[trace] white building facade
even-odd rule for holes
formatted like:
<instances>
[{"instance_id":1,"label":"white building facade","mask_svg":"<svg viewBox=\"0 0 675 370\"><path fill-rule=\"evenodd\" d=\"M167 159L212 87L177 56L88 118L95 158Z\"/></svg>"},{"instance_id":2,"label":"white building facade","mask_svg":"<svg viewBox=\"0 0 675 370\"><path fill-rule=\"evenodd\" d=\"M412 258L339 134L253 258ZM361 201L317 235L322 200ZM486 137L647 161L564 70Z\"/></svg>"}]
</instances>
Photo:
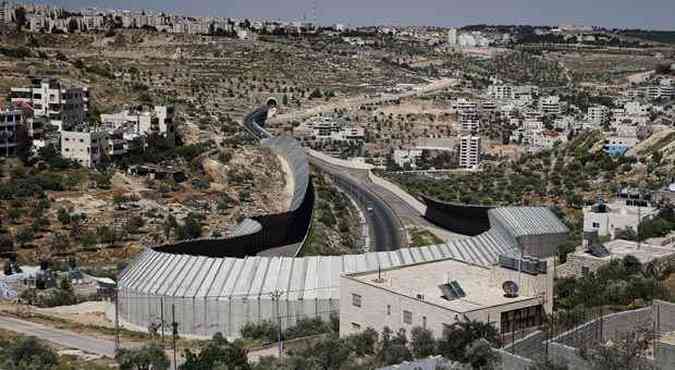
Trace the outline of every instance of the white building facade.
<instances>
[{"instance_id":1,"label":"white building facade","mask_svg":"<svg viewBox=\"0 0 675 370\"><path fill-rule=\"evenodd\" d=\"M175 145L176 133L175 108L172 106L156 106L148 110L137 111L135 110L129 110L111 114L101 114L101 122L112 130L124 129L126 135L139 136L145 136L158 135L165 138L169 145Z\"/></svg>"},{"instance_id":2,"label":"white building facade","mask_svg":"<svg viewBox=\"0 0 675 370\"><path fill-rule=\"evenodd\" d=\"M105 151L107 147L108 136L106 132L102 131L86 130L81 131L61 131L61 153L63 158L70 159L77 162L84 167L93 168L97 166L105 157Z\"/></svg>"},{"instance_id":3,"label":"white building facade","mask_svg":"<svg viewBox=\"0 0 675 370\"><path fill-rule=\"evenodd\" d=\"M12 103L27 103L31 105L34 117L46 117L52 125L59 127L59 130L69 129L85 120L88 109L89 95L87 88L66 88L57 79L45 79L37 78L32 80L31 86L22 88L11 88L10 99Z\"/></svg>"},{"instance_id":4,"label":"white building facade","mask_svg":"<svg viewBox=\"0 0 675 370\"><path fill-rule=\"evenodd\" d=\"M478 167L480 163L481 147L481 140L480 136L465 135L459 137L459 167L469 169L474 169Z\"/></svg>"},{"instance_id":5,"label":"white building facade","mask_svg":"<svg viewBox=\"0 0 675 370\"><path fill-rule=\"evenodd\" d=\"M640 222L654 216L658 213L658 209L651 207L647 207L627 205L623 202L617 201L610 204L599 203L592 206L583 207L584 225L584 232L597 232L599 237L606 237L615 238L616 232L629 227L637 232Z\"/></svg>"},{"instance_id":6,"label":"white building facade","mask_svg":"<svg viewBox=\"0 0 675 370\"><path fill-rule=\"evenodd\" d=\"M440 337L446 327L466 319L492 323L501 333L510 333L516 328L534 327L542 325L544 314L551 311L553 296L553 269L549 267L546 273L530 274L507 269L498 265L483 268L451 259L408 266L343 275L340 278L340 337L358 333L369 327L380 332L387 326L395 332L402 328L408 332L415 327L422 327L431 331L434 336ZM506 295L503 286L506 282L517 285L518 293L514 296ZM553 259L546 262L552 266Z\"/></svg>"}]
</instances>

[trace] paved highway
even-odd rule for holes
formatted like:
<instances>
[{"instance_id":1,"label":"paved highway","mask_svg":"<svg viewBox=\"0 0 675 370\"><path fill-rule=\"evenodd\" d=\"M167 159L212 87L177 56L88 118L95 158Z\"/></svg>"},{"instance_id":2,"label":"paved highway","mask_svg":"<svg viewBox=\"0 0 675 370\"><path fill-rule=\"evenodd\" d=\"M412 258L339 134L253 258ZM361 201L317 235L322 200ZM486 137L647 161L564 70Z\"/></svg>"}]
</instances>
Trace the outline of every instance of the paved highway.
<instances>
[{"instance_id":1,"label":"paved highway","mask_svg":"<svg viewBox=\"0 0 675 370\"><path fill-rule=\"evenodd\" d=\"M8 317L0 317L0 328L29 336L34 336L38 338L66 348L77 349L87 353L100 355L105 357L114 358L115 354L115 343L111 341L101 339L89 336L82 335L64 330L52 328L47 326L31 322Z\"/></svg>"},{"instance_id":2,"label":"paved highway","mask_svg":"<svg viewBox=\"0 0 675 370\"><path fill-rule=\"evenodd\" d=\"M371 181L368 175L368 170L343 167L335 164L319 160L311 156L309 161L314 164L321 163L320 168L331 173L338 173L343 176L347 176L357 183L362 192L367 193L384 203L394 214L390 217L394 217L400 226L396 226L397 228L406 227L416 227L423 228L431 232L443 241L466 238L466 236L450 232L435 225L424 218L422 214L408 203L389 190ZM406 241L400 246L407 246L406 232L400 232L401 236L401 240Z\"/></svg>"},{"instance_id":3,"label":"paved highway","mask_svg":"<svg viewBox=\"0 0 675 370\"><path fill-rule=\"evenodd\" d=\"M404 226L387 203L365 185L364 180L359 174L355 174L343 168L329 164L316 158L310 157L310 162L322 170L334 177L338 186L342 189L350 193L365 212L366 218L369 226L371 249L373 251L384 251L400 249L407 246L407 240ZM367 211L369 206L373 211Z\"/></svg>"}]
</instances>

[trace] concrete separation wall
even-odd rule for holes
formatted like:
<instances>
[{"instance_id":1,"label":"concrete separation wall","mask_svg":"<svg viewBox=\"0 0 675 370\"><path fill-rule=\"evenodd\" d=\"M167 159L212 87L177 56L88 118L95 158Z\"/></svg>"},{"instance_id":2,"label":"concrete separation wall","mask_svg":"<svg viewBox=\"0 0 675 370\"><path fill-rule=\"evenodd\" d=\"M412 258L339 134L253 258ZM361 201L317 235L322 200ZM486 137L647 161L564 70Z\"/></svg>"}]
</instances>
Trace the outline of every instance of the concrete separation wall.
<instances>
[{"instance_id":1,"label":"concrete separation wall","mask_svg":"<svg viewBox=\"0 0 675 370\"><path fill-rule=\"evenodd\" d=\"M419 215L424 215L427 210L427 206L405 191L395 184L387 180L376 175L371 171L369 173L369 179L375 184L381 186L386 189L393 193L398 197L404 201L421 214Z\"/></svg>"},{"instance_id":2,"label":"concrete separation wall","mask_svg":"<svg viewBox=\"0 0 675 370\"><path fill-rule=\"evenodd\" d=\"M439 201L426 196L422 196L426 206L425 218L433 223L453 232L465 235L475 236L487 231L490 229L491 225L488 212L492 207L457 204Z\"/></svg>"},{"instance_id":3,"label":"concrete separation wall","mask_svg":"<svg viewBox=\"0 0 675 370\"><path fill-rule=\"evenodd\" d=\"M328 163L338 166L348 168L366 170L370 170L374 168L374 166L370 164L362 162L352 161L336 158L315 150L307 148L306 150L307 154L313 157Z\"/></svg>"}]
</instances>

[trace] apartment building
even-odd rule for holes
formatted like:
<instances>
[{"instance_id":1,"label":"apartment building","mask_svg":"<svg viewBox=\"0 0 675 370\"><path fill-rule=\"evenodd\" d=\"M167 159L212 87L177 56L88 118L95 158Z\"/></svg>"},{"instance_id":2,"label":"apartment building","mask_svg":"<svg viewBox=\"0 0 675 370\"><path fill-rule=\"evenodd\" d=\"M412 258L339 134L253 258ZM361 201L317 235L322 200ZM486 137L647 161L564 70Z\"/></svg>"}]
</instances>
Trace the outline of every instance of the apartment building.
<instances>
[{"instance_id":1,"label":"apartment building","mask_svg":"<svg viewBox=\"0 0 675 370\"><path fill-rule=\"evenodd\" d=\"M462 168L473 169L477 168L480 163L481 147L481 140L480 136L465 135L459 137L459 166Z\"/></svg>"},{"instance_id":2,"label":"apartment building","mask_svg":"<svg viewBox=\"0 0 675 370\"><path fill-rule=\"evenodd\" d=\"M642 104L638 101L630 101L625 103L623 107L626 115L648 115L652 108L651 104Z\"/></svg>"},{"instance_id":3,"label":"apartment building","mask_svg":"<svg viewBox=\"0 0 675 370\"><path fill-rule=\"evenodd\" d=\"M630 227L636 230L640 222L655 216L658 214L658 209L639 202L634 202L618 199L610 203L604 203L602 200L591 206L587 206L583 208L584 227L584 232L597 232L598 236L608 236L613 239L617 231Z\"/></svg>"},{"instance_id":4,"label":"apartment building","mask_svg":"<svg viewBox=\"0 0 675 370\"><path fill-rule=\"evenodd\" d=\"M511 99L513 96L513 87L510 85L501 84L497 85L491 85L488 89L488 95L493 98L500 100Z\"/></svg>"},{"instance_id":5,"label":"apartment building","mask_svg":"<svg viewBox=\"0 0 675 370\"><path fill-rule=\"evenodd\" d=\"M452 108L458 112L465 111L477 111L478 109L478 104L474 101L470 101L466 99L462 98L459 98L452 103Z\"/></svg>"},{"instance_id":6,"label":"apartment building","mask_svg":"<svg viewBox=\"0 0 675 370\"><path fill-rule=\"evenodd\" d=\"M561 113L561 109L560 98L557 96L549 96L539 99L539 108L544 114L551 115L558 115Z\"/></svg>"},{"instance_id":7,"label":"apartment building","mask_svg":"<svg viewBox=\"0 0 675 370\"><path fill-rule=\"evenodd\" d=\"M15 156L18 151L27 141L27 132L24 120L24 115L23 111L16 109L10 109L6 110L0 110L0 156L5 157Z\"/></svg>"},{"instance_id":8,"label":"apartment building","mask_svg":"<svg viewBox=\"0 0 675 370\"><path fill-rule=\"evenodd\" d=\"M540 95L540 90L538 86L530 85L522 85L518 86L513 86L513 94L512 99L519 99L522 97L527 97L532 99Z\"/></svg>"},{"instance_id":9,"label":"apartment building","mask_svg":"<svg viewBox=\"0 0 675 370\"><path fill-rule=\"evenodd\" d=\"M471 132L478 132L480 128L480 117L478 108L478 104L474 101L469 101L465 99L458 99L453 103L453 108L457 111L459 128L464 131Z\"/></svg>"},{"instance_id":10,"label":"apartment building","mask_svg":"<svg viewBox=\"0 0 675 370\"><path fill-rule=\"evenodd\" d=\"M460 111L458 117L458 122L461 130L469 132L478 132L480 129L480 119L479 115L477 111Z\"/></svg>"},{"instance_id":11,"label":"apartment building","mask_svg":"<svg viewBox=\"0 0 675 370\"><path fill-rule=\"evenodd\" d=\"M110 130L124 129L126 136L146 136L158 135L165 138L170 145L175 145L176 135L175 108L172 106L154 106L149 109L135 110L131 109L111 114L101 114L101 122Z\"/></svg>"},{"instance_id":12,"label":"apartment building","mask_svg":"<svg viewBox=\"0 0 675 370\"><path fill-rule=\"evenodd\" d=\"M373 328L380 333L387 326L395 332L402 328L410 332L413 327L422 327L431 331L435 337L441 336L445 328L463 320L474 320L493 323L498 330L504 333L542 325L545 313L550 307L553 297L553 271L545 266L553 261L544 261L544 269L533 273L522 272L497 265L488 267L469 264L453 259L437 261L340 276L340 337L358 333L367 328Z\"/></svg>"},{"instance_id":13,"label":"apartment building","mask_svg":"<svg viewBox=\"0 0 675 370\"><path fill-rule=\"evenodd\" d=\"M81 123L85 120L88 109L89 97L89 93L87 88L67 88L61 82L56 79L40 78L32 78L30 87L11 88L10 100L13 104L20 103L28 103L33 108L33 117L46 117L52 125L59 127L59 130L70 129L76 125Z\"/></svg>"},{"instance_id":14,"label":"apartment building","mask_svg":"<svg viewBox=\"0 0 675 370\"><path fill-rule=\"evenodd\" d=\"M408 150L402 150L396 149L393 154L393 160L399 167L404 168L410 168L414 169L417 167L416 162L421 158L423 150L414 149Z\"/></svg>"},{"instance_id":15,"label":"apartment building","mask_svg":"<svg viewBox=\"0 0 675 370\"><path fill-rule=\"evenodd\" d=\"M61 131L61 153L64 158L74 160L84 167L93 168L97 166L105 157L105 153L108 143L108 134L104 131L85 128L77 131Z\"/></svg>"},{"instance_id":16,"label":"apartment building","mask_svg":"<svg viewBox=\"0 0 675 370\"><path fill-rule=\"evenodd\" d=\"M659 84L661 96L665 98L671 98L675 97L675 79L669 78L667 79L662 79Z\"/></svg>"},{"instance_id":17,"label":"apartment building","mask_svg":"<svg viewBox=\"0 0 675 370\"><path fill-rule=\"evenodd\" d=\"M675 80L670 78L666 78L659 81L659 83L654 85L650 85L643 88L643 95L652 100L661 99L667 99L675 97Z\"/></svg>"},{"instance_id":18,"label":"apartment building","mask_svg":"<svg viewBox=\"0 0 675 370\"><path fill-rule=\"evenodd\" d=\"M330 139L333 141L360 141L364 140L365 136L365 132L363 128L359 127L343 127L338 131L331 134Z\"/></svg>"},{"instance_id":19,"label":"apartment building","mask_svg":"<svg viewBox=\"0 0 675 370\"><path fill-rule=\"evenodd\" d=\"M449 47L453 48L457 46L458 42L458 32L456 28L451 28L448 32L448 38L447 42Z\"/></svg>"},{"instance_id":20,"label":"apartment building","mask_svg":"<svg viewBox=\"0 0 675 370\"><path fill-rule=\"evenodd\" d=\"M601 125L607 121L609 113L609 108L603 105L594 105L590 107L589 106L587 114L587 119L597 125Z\"/></svg>"},{"instance_id":21,"label":"apartment building","mask_svg":"<svg viewBox=\"0 0 675 370\"><path fill-rule=\"evenodd\" d=\"M3 1L0 1L0 24L8 24L13 22L14 20L14 7L11 5L9 1Z\"/></svg>"},{"instance_id":22,"label":"apartment building","mask_svg":"<svg viewBox=\"0 0 675 370\"><path fill-rule=\"evenodd\" d=\"M171 146L175 145L176 141L176 133L175 110L175 106L155 106L151 115L149 128L141 124L141 128L146 132L158 134L164 137Z\"/></svg>"}]
</instances>

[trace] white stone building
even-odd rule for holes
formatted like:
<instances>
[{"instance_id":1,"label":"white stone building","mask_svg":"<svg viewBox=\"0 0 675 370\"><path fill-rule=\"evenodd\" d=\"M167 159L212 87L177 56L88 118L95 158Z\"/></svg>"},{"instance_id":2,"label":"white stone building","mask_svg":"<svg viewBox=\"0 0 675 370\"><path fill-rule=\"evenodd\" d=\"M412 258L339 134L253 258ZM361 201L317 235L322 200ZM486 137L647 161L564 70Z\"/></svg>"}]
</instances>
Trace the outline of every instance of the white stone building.
<instances>
[{"instance_id":1,"label":"white stone building","mask_svg":"<svg viewBox=\"0 0 675 370\"><path fill-rule=\"evenodd\" d=\"M85 119L89 101L89 94L87 88L66 88L62 83L55 79L33 78L30 87L16 88L11 88L10 99L12 103L27 103L31 105L34 117L46 117L50 124L57 126L60 130L69 129L78 124L82 123Z\"/></svg>"},{"instance_id":2,"label":"white stone building","mask_svg":"<svg viewBox=\"0 0 675 370\"><path fill-rule=\"evenodd\" d=\"M458 32L456 28L451 28L448 32L448 38L447 42L449 47L453 48L457 46L458 42Z\"/></svg>"},{"instance_id":3,"label":"white stone building","mask_svg":"<svg viewBox=\"0 0 675 370\"><path fill-rule=\"evenodd\" d=\"M481 140L480 136L465 135L459 137L459 165L461 168L474 169L478 167L480 163L481 147Z\"/></svg>"},{"instance_id":4,"label":"white stone building","mask_svg":"<svg viewBox=\"0 0 675 370\"><path fill-rule=\"evenodd\" d=\"M458 113L458 121L460 129L467 132L478 132L480 129L480 117L477 111L473 111L463 110Z\"/></svg>"},{"instance_id":5,"label":"white stone building","mask_svg":"<svg viewBox=\"0 0 675 370\"><path fill-rule=\"evenodd\" d=\"M417 167L416 162L421 158L423 150L417 150L419 149L402 150L398 149L394 151L393 156L393 160L399 167L404 168L409 167L413 169Z\"/></svg>"},{"instance_id":6,"label":"white stone building","mask_svg":"<svg viewBox=\"0 0 675 370\"><path fill-rule=\"evenodd\" d=\"M553 269L549 267L545 273L529 274L495 265L488 267L467 264L454 259L447 259L426 263L344 275L340 276L340 337L358 333L367 328L372 328L379 332L386 326L395 332L402 328L408 331L417 326L429 329L437 338L442 335L445 327L466 319L492 323L503 333L510 333L516 328L536 327L543 323L544 314L551 311L553 296ZM505 294L504 283L512 287L517 286L517 294ZM554 262L550 258L548 266Z\"/></svg>"},{"instance_id":7,"label":"white stone building","mask_svg":"<svg viewBox=\"0 0 675 370\"><path fill-rule=\"evenodd\" d=\"M101 122L110 129L115 130L120 128L124 128L127 135L145 136L158 135L165 138L168 144L175 145L176 132L175 109L173 106L156 106L148 110L128 110L111 114L101 114Z\"/></svg>"},{"instance_id":8,"label":"white stone building","mask_svg":"<svg viewBox=\"0 0 675 370\"><path fill-rule=\"evenodd\" d=\"M658 272L662 267L675 262L675 249L672 245L668 246L653 245L645 242L639 243L632 241L617 239L602 244L591 247L584 245L580 246L575 252L568 254L566 263L558 267L557 271L558 277L580 277L591 272L595 272L600 268L607 265L613 260L620 260L629 255L638 259L642 265L643 271L649 271L655 267Z\"/></svg>"},{"instance_id":9,"label":"white stone building","mask_svg":"<svg viewBox=\"0 0 675 370\"><path fill-rule=\"evenodd\" d=\"M601 202L591 206L583 207L584 225L583 231L588 232L597 232L599 237L607 237L614 238L618 230L622 230L629 227L637 231L639 223L643 220L653 217L658 214L658 210L653 207L627 205L625 201L618 200L608 204Z\"/></svg>"},{"instance_id":10,"label":"white stone building","mask_svg":"<svg viewBox=\"0 0 675 370\"><path fill-rule=\"evenodd\" d=\"M81 131L61 131L61 154L63 158L74 160L84 167L93 168L101 162L105 157L105 152L107 147L108 135L105 131L84 129Z\"/></svg>"},{"instance_id":11,"label":"white stone building","mask_svg":"<svg viewBox=\"0 0 675 370\"><path fill-rule=\"evenodd\" d=\"M4 1L0 1L0 23L3 24L8 24L13 22L14 20L14 8L10 2L8 1L2 0Z\"/></svg>"},{"instance_id":12,"label":"white stone building","mask_svg":"<svg viewBox=\"0 0 675 370\"><path fill-rule=\"evenodd\" d=\"M643 89L643 93L647 98L652 100L659 99L667 99L675 97L675 80L671 78L665 78L660 80L658 84L646 86Z\"/></svg>"},{"instance_id":13,"label":"white stone building","mask_svg":"<svg viewBox=\"0 0 675 370\"><path fill-rule=\"evenodd\" d=\"M488 87L488 96L500 100L513 99L513 86L505 84L496 84Z\"/></svg>"},{"instance_id":14,"label":"white stone building","mask_svg":"<svg viewBox=\"0 0 675 370\"><path fill-rule=\"evenodd\" d=\"M588 108L587 117L588 120L598 125L600 125L607 121L609 112L609 110L606 106L602 105L594 105Z\"/></svg>"},{"instance_id":15,"label":"white stone building","mask_svg":"<svg viewBox=\"0 0 675 370\"><path fill-rule=\"evenodd\" d=\"M539 108L544 114L557 115L561 114L561 109L560 98L557 96L548 96L540 99L539 102Z\"/></svg>"},{"instance_id":16,"label":"white stone building","mask_svg":"<svg viewBox=\"0 0 675 370\"><path fill-rule=\"evenodd\" d=\"M333 132L330 136L331 141L360 141L364 140L365 136L365 132L363 128L359 127L342 127L339 131Z\"/></svg>"}]
</instances>

